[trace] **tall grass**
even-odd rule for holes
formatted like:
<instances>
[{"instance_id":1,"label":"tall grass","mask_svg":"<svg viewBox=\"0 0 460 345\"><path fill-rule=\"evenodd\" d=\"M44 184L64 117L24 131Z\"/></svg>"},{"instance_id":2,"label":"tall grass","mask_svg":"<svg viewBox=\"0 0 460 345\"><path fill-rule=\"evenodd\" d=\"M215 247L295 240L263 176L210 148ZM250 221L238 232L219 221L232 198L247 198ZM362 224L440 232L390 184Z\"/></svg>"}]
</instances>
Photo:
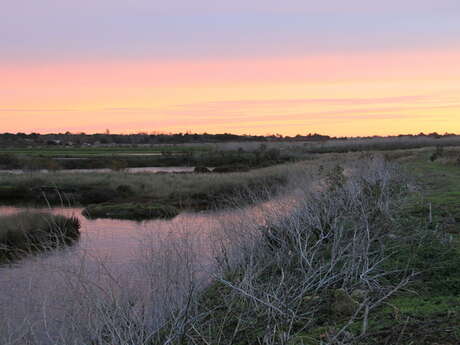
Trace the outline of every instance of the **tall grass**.
<instances>
[{"instance_id":1,"label":"tall grass","mask_svg":"<svg viewBox=\"0 0 460 345\"><path fill-rule=\"evenodd\" d=\"M57 172L49 174L50 173L33 172L20 175L15 174L1 173L0 175L3 185L22 185L29 186L33 185L60 186L73 186L102 185L114 188L120 185L129 185L137 191L145 190L150 193L154 193L159 196L164 196L170 193L182 191L203 191L210 188L231 184L245 184L253 178L261 178L288 174L291 170L296 169L296 165L292 164L285 165L254 170L249 172L224 174L163 174L141 173L113 172L101 173L97 172L89 174L85 173L63 173Z\"/></svg>"},{"instance_id":2,"label":"tall grass","mask_svg":"<svg viewBox=\"0 0 460 345\"><path fill-rule=\"evenodd\" d=\"M20 257L36 251L49 249L64 244L70 243L78 238L79 234L80 223L77 218L70 218L58 215L54 215L43 213L22 212L17 214L0 217L0 262L4 262L16 259Z\"/></svg>"},{"instance_id":3,"label":"tall grass","mask_svg":"<svg viewBox=\"0 0 460 345\"><path fill-rule=\"evenodd\" d=\"M261 143L259 142L236 142L209 144L201 144L212 147L216 150L221 151L234 151L239 149L245 151L251 152L259 150L263 147L266 149L278 149L283 153L287 152L294 157L296 156L301 157L300 153L337 153L344 152L385 150L410 149L440 146L460 146L460 136L450 136L438 138L430 136L420 136L415 137L409 136L399 136L397 137L354 138L322 141L274 141Z\"/></svg>"}]
</instances>

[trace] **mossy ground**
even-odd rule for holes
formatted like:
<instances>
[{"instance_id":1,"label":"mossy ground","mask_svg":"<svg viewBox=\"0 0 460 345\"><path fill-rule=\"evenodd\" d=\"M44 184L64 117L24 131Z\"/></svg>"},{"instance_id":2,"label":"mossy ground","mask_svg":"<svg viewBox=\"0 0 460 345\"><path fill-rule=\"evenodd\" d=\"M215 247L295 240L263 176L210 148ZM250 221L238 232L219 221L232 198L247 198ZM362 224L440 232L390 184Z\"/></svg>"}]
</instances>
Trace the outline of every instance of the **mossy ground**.
<instances>
[{"instance_id":1,"label":"mossy ground","mask_svg":"<svg viewBox=\"0 0 460 345\"><path fill-rule=\"evenodd\" d=\"M402 251L399 260L410 258L411 265L420 274L408 288L408 290L392 298L370 318L368 335L362 340L362 344L412 344L416 345L431 344L460 344L460 166L455 164L446 164L430 161L428 152L421 152L403 165L415 179L420 190L412 196L406 212L406 222L418 222L432 228L434 232L446 232L446 238L451 240L451 244L447 247L428 242L421 246L413 247L412 251ZM355 332L359 332L361 324L359 321L354 327ZM431 224L430 221L430 204L431 206Z\"/></svg>"},{"instance_id":2,"label":"mossy ground","mask_svg":"<svg viewBox=\"0 0 460 345\"><path fill-rule=\"evenodd\" d=\"M412 268L420 273L405 291L389 299L386 304L370 315L367 335L358 340L357 344L401 344L426 345L430 344L447 345L460 344L460 165L429 161L430 151L417 153L403 165L409 174L414 178L419 190L411 195L408 204L402 211L401 226L413 226L417 224L431 228L433 232L446 232L446 238L452 240L449 246L441 246L436 241L430 242L429 237L423 245L402 245L399 256L392 259L389 264L396 266L408 261ZM350 331L357 335L361 332L362 321L358 321L351 326ZM321 339L317 338L312 344L318 344Z\"/></svg>"}]
</instances>

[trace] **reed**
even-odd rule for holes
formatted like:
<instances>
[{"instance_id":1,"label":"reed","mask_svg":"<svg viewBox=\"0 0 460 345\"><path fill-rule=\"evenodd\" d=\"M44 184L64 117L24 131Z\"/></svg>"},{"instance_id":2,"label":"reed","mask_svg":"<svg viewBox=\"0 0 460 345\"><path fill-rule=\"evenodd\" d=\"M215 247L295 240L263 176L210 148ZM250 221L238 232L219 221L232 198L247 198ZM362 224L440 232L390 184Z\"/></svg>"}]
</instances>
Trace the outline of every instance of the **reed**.
<instances>
[{"instance_id":1,"label":"reed","mask_svg":"<svg viewBox=\"0 0 460 345\"><path fill-rule=\"evenodd\" d=\"M34 252L46 250L71 243L78 239L80 224L78 218L44 213L22 212L21 213L10 215L0 217L0 262L4 262L14 260Z\"/></svg>"}]
</instances>

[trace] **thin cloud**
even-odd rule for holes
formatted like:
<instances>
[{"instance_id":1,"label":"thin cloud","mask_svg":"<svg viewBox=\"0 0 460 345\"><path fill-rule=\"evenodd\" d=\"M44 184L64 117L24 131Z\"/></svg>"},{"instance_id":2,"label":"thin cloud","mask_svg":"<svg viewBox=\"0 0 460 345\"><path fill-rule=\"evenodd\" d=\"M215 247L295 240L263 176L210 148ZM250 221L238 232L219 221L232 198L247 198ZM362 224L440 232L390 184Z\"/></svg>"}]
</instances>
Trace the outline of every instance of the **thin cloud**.
<instances>
[{"instance_id":1,"label":"thin cloud","mask_svg":"<svg viewBox=\"0 0 460 345\"><path fill-rule=\"evenodd\" d=\"M68 112L79 111L76 109L38 109L34 108L30 109L18 108L0 108L0 112L34 112L32 113L41 112L47 112L45 113L54 112Z\"/></svg>"},{"instance_id":2,"label":"thin cloud","mask_svg":"<svg viewBox=\"0 0 460 345\"><path fill-rule=\"evenodd\" d=\"M248 100L213 101L204 103L187 104L177 105L180 107L187 107L201 105L217 106L224 105L266 106L273 106L277 105L281 106L292 105L314 104L337 105L364 104L387 103L421 102L431 100L433 96L425 95L416 95L414 96L382 97L380 98L315 98L293 99L285 99L263 100L258 99Z\"/></svg>"}]
</instances>

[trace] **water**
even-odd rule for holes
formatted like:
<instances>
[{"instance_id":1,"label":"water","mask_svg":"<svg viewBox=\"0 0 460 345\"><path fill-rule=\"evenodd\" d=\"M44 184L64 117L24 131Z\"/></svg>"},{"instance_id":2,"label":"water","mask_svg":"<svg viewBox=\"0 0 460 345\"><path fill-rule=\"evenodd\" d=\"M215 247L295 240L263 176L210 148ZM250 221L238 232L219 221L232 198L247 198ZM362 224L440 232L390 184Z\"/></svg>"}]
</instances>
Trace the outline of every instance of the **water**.
<instances>
[{"instance_id":1,"label":"water","mask_svg":"<svg viewBox=\"0 0 460 345\"><path fill-rule=\"evenodd\" d=\"M142 300L144 304L152 304L155 299L165 294L167 282L161 277L167 277L166 267L174 270L176 279L183 279L185 265L181 262L182 258L169 252L173 251L179 253L184 245L193 250L195 267L209 263L210 243L207 239L210 229L215 228L215 217L209 213L194 214L185 212L172 220L156 220L140 222L107 219L89 220L81 216L81 209L75 208L64 209L55 207L50 213L79 217L81 224L81 236L79 241L70 247L28 257L10 266L0 266L0 345L5 334L20 332L20 327L33 332L41 345L50 343L49 336L45 330L50 330L54 334L73 332L80 334L83 330L69 330L68 324L90 322L85 315L97 314L97 303L113 303L113 299L120 300L127 298ZM22 208L0 207L0 214L11 214L25 210ZM186 286L175 287L175 293L179 294ZM161 313L162 308L158 307L157 313ZM151 279L156 276L157 282ZM155 292L156 296L151 296Z\"/></svg>"},{"instance_id":2,"label":"water","mask_svg":"<svg viewBox=\"0 0 460 345\"><path fill-rule=\"evenodd\" d=\"M55 208L48 211L52 213L79 217L81 224L81 239L71 247L28 257L10 266L0 267L0 339L30 332L38 344L50 344L55 337L74 339L81 337L95 327L93 318L101 313L101 305L129 303L140 310L149 310L148 315L142 315L145 324L153 324L159 320L176 304L180 304L192 280L206 281L214 270L215 257L223 243L239 241L249 243L251 239L251 230L264 222L268 215L281 214L287 210L276 209L280 205L288 206L293 204L274 201L243 209L217 212L183 213L171 220L134 221L105 219L89 220L83 217L79 208ZM11 214L25 210L24 208L0 207L0 215ZM244 238L241 232L243 228L248 237Z\"/></svg>"},{"instance_id":3,"label":"water","mask_svg":"<svg viewBox=\"0 0 460 345\"><path fill-rule=\"evenodd\" d=\"M123 169L124 172L131 173L190 173L194 171L194 167L140 167L136 168L129 168ZM106 173L114 171L108 168L103 169L68 169L58 170L58 172L67 173ZM21 169L14 169L12 170L0 170L0 173L21 174L29 172ZM43 169L36 172L47 173L51 173L56 171L51 171Z\"/></svg>"},{"instance_id":4,"label":"water","mask_svg":"<svg viewBox=\"0 0 460 345\"><path fill-rule=\"evenodd\" d=\"M63 208L41 209L0 206L0 215L6 215L26 211L50 212L51 213L77 217L81 224L81 235L79 240L73 245L65 249L48 252L23 259L19 262L7 267L0 267L0 290L5 287L6 277L12 271L16 276L19 271L27 271L29 267L33 267L38 265L50 267L64 262L71 263L79 263L85 258L86 264L97 266L101 260L111 269L120 273L131 263L139 259L139 251L146 246L146 239L151 246L153 242L183 235L184 226L188 235L192 234L197 238L203 235L210 226L215 223L215 214L205 213L183 213L171 220L152 220L139 222L127 220L105 219L89 220L81 215L82 208Z\"/></svg>"}]
</instances>

